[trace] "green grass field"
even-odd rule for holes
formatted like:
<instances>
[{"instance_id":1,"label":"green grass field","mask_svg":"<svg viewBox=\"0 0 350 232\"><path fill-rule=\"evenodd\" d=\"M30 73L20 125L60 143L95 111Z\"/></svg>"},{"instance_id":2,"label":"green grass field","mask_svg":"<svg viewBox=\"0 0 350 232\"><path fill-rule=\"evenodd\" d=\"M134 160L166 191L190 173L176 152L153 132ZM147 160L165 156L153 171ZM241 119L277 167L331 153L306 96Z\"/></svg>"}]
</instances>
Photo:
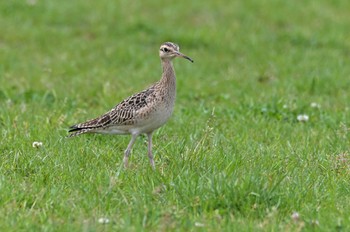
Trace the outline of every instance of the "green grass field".
<instances>
[{"instance_id":1,"label":"green grass field","mask_svg":"<svg viewBox=\"0 0 350 232\"><path fill-rule=\"evenodd\" d=\"M296 1L262 0L234 1L175 1L171 4L154 0L137 3L130 1L9 0L0 2L0 215L0 231L313 231L350 231L350 0L316 0ZM158 52L160 44L166 41L172 41L179 44L182 52L195 60L194 64L178 58L174 63L177 74L177 100L174 115L168 123L156 132L154 137L155 171L149 166L145 136L137 140L132 152L129 170L122 167L123 152L129 142L130 136L86 135L71 139L66 139L68 126L103 114L124 98L145 88L160 78L161 70ZM308 122L299 122L296 117L303 114L310 116ZM33 141L43 142L42 147L32 148ZM102 218L108 219L109 223L101 223Z\"/></svg>"}]
</instances>

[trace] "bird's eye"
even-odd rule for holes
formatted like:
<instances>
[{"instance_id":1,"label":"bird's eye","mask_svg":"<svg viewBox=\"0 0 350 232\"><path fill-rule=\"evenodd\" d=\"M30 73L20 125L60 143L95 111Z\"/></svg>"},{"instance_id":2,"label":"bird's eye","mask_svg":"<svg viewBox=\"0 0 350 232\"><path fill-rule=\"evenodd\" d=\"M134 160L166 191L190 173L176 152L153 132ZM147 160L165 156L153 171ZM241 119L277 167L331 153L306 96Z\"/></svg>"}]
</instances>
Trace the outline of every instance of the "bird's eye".
<instances>
[{"instance_id":1,"label":"bird's eye","mask_svg":"<svg viewBox=\"0 0 350 232\"><path fill-rule=\"evenodd\" d=\"M167 48L163 48L164 53L165 52L169 52L170 50Z\"/></svg>"}]
</instances>

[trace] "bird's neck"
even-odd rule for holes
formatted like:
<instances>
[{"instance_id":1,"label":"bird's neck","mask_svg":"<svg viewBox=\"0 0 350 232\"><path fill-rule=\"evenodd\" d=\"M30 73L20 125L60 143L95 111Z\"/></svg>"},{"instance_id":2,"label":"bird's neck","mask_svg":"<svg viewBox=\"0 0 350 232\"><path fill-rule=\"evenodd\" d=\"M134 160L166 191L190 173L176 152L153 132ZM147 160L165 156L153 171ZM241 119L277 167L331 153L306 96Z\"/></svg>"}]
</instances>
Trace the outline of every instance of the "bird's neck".
<instances>
[{"instance_id":1,"label":"bird's neck","mask_svg":"<svg viewBox=\"0 0 350 232\"><path fill-rule=\"evenodd\" d=\"M161 60L162 64L163 71L162 73L162 77L160 81L160 84L168 86L173 86L175 89L176 84L176 80L175 71L171 60L167 59L163 59Z\"/></svg>"}]
</instances>

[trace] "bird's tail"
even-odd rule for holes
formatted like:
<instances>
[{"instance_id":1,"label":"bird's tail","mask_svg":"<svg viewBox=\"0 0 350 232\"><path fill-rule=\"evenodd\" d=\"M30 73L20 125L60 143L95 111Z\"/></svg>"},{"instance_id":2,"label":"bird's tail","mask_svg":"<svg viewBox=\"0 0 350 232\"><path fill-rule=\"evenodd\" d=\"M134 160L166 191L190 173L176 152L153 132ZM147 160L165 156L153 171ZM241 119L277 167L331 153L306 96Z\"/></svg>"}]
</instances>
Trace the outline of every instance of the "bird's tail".
<instances>
[{"instance_id":1,"label":"bird's tail","mask_svg":"<svg viewBox=\"0 0 350 232\"><path fill-rule=\"evenodd\" d=\"M92 128L77 127L79 126L77 125L73 125L75 126L71 126L69 131L67 132L71 133L67 136L70 137L72 137L80 135L86 133L90 132L94 129Z\"/></svg>"},{"instance_id":2,"label":"bird's tail","mask_svg":"<svg viewBox=\"0 0 350 232\"><path fill-rule=\"evenodd\" d=\"M95 130L109 124L111 122L111 118L109 114L108 113L100 117L86 121L87 122L76 124L74 125L69 128L69 132L72 133L67 137L72 137L77 136L81 134L97 131Z\"/></svg>"}]
</instances>

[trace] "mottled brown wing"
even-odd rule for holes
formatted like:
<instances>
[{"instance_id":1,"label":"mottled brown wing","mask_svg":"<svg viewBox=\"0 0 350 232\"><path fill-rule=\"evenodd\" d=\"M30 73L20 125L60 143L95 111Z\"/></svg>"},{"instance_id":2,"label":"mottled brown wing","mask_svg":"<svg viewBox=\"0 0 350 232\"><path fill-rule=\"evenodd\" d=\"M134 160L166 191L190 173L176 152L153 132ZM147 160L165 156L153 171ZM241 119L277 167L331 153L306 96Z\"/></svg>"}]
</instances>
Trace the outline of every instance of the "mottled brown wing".
<instances>
[{"instance_id":1,"label":"mottled brown wing","mask_svg":"<svg viewBox=\"0 0 350 232\"><path fill-rule=\"evenodd\" d=\"M111 110L105 114L97 118L78 124L71 126L69 132L74 132L84 130L83 133L88 132L89 129L94 129L104 127L111 125L124 125L128 121L134 118L137 111L146 106L147 106L147 98L152 95L154 91L154 86L148 89L129 97L118 104Z\"/></svg>"}]
</instances>

